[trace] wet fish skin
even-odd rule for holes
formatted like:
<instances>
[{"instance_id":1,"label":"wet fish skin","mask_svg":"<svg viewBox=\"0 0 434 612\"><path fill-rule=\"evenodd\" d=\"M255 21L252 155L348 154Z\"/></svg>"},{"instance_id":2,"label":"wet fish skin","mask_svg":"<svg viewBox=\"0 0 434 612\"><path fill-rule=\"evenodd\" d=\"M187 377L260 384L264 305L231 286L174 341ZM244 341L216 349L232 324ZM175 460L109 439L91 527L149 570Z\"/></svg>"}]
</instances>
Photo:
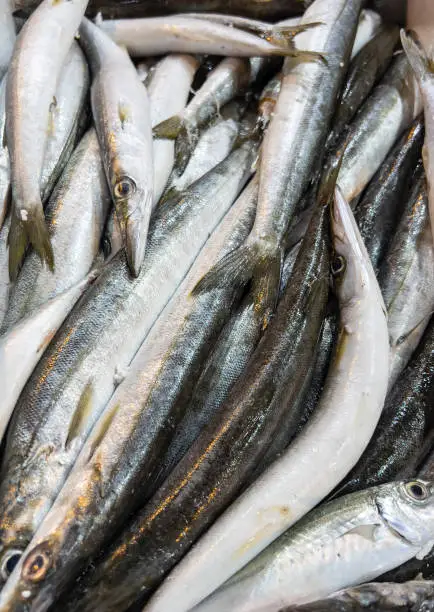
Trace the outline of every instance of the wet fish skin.
<instances>
[{"instance_id":1,"label":"wet fish skin","mask_svg":"<svg viewBox=\"0 0 434 612\"><path fill-rule=\"evenodd\" d=\"M9 209L11 192L10 181L10 162L8 149L5 141L6 107L5 109L6 93L6 77L4 77L0 84L0 228L2 227L6 216Z\"/></svg>"},{"instance_id":2,"label":"wet fish skin","mask_svg":"<svg viewBox=\"0 0 434 612\"><path fill-rule=\"evenodd\" d=\"M92 425L110 398L137 350L165 305L184 277L210 233L225 213L249 176L257 147L248 141L233 153L213 171L192 186L182 197L158 208L152 220L145 265L137 279L130 278L123 251L118 253L106 266L79 304L68 317L36 368L21 395L8 430L0 480L0 567L9 549L23 551L52 504ZM69 439L69 430L77 421L80 427L72 427L75 432ZM21 496L16 496L17 486Z\"/></svg>"},{"instance_id":3,"label":"wet fish skin","mask_svg":"<svg viewBox=\"0 0 434 612\"><path fill-rule=\"evenodd\" d=\"M399 31L398 26L390 26L384 25L375 35L359 52L351 62L334 117L330 133L327 139L326 147L331 148L336 144L340 134L351 121L362 104L368 96L374 85L384 74L392 58L393 53L399 39Z\"/></svg>"},{"instance_id":4,"label":"wet fish skin","mask_svg":"<svg viewBox=\"0 0 434 612\"><path fill-rule=\"evenodd\" d=\"M85 18L80 25L80 42L84 48L91 66L92 76L91 97L92 109L103 158L103 162L116 211L123 234L127 257L132 274L137 277L144 259L148 227L153 204L153 180L154 174L150 106L146 88L141 82L134 66L125 50L120 48L96 26Z\"/></svg>"},{"instance_id":5,"label":"wet fish skin","mask_svg":"<svg viewBox=\"0 0 434 612\"><path fill-rule=\"evenodd\" d=\"M423 120L419 116L397 142L373 177L356 208L355 217L375 271L378 273L381 264L400 219L411 184L411 177L420 158L424 134Z\"/></svg>"},{"instance_id":6,"label":"wet fish skin","mask_svg":"<svg viewBox=\"0 0 434 612\"><path fill-rule=\"evenodd\" d=\"M259 34L265 38L269 37L290 25L298 25L300 20L296 17L291 19L285 20L285 24L283 27L278 23L274 24L269 22L250 19L236 15L217 13L211 13L205 12L201 13L184 13L183 18L195 18L209 21L233 27Z\"/></svg>"},{"instance_id":7,"label":"wet fish skin","mask_svg":"<svg viewBox=\"0 0 434 612\"><path fill-rule=\"evenodd\" d=\"M48 300L53 298L81 280L90 270L100 249L100 242L107 215L111 205L111 200L102 163L99 145L95 130L91 128L85 135L71 157L51 197L46 210L46 218L54 254L58 262L54 274L45 268L34 252L28 254L17 280L11 289L8 308L2 328L3 333L25 316L32 313Z\"/></svg>"},{"instance_id":8,"label":"wet fish skin","mask_svg":"<svg viewBox=\"0 0 434 612\"><path fill-rule=\"evenodd\" d=\"M413 475L414 467L425 439L434 424L434 319L432 319L426 330L420 346L394 386L389 392L378 425L370 442L360 460L334 494L342 495L387 482L400 477L408 477Z\"/></svg>"},{"instance_id":9,"label":"wet fish skin","mask_svg":"<svg viewBox=\"0 0 434 612\"><path fill-rule=\"evenodd\" d=\"M233 609L242 612L253 612L263 610L276 610L292 604L301 604L325 597L339 589L356 584L363 580L372 580L385 568L391 568L417 555L422 554L432 540L432 527L434 520L434 483L415 480L394 482L349 495L321 506L307 515L294 527L282 535L210 597L195 608L195 612L228 612ZM422 499L417 495L420 490Z\"/></svg>"},{"instance_id":10,"label":"wet fish skin","mask_svg":"<svg viewBox=\"0 0 434 612\"><path fill-rule=\"evenodd\" d=\"M7 75L6 96L6 133L11 162L12 191L14 204L9 235L10 255L10 275L14 280L28 240L50 269L54 269L53 254L44 218L40 190L40 181L51 111L55 106L56 85L65 59L87 5L87 0L72 0L53 3L49 0L43 0L24 25L17 39Z\"/></svg>"},{"instance_id":11,"label":"wet fish skin","mask_svg":"<svg viewBox=\"0 0 434 612\"><path fill-rule=\"evenodd\" d=\"M9 297L10 285L8 269L8 253L7 236L9 231L10 221L10 215L8 215L5 220L3 225L0 229L0 326L2 323L7 310Z\"/></svg>"},{"instance_id":12,"label":"wet fish skin","mask_svg":"<svg viewBox=\"0 0 434 612\"><path fill-rule=\"evenodd\" d=\"M12 14L11 0L2 0L0 7L0 41L1 39L0 48L0 80L3 78L7 71L11 59L16 37L15 24Z\"/></svg>"},{"instance_id":13,"label":"wet fish skin","mask_svg":"<svg viewBox=\"0 0 434 612\"><path fill-rule=\"evenodd\" d=\"M404 358L410 356L408 351L404 356L400 349L407 336L411 335L419 326L434 310L434 270L433 266L434 248L430 228L426 182L423 169L420 164L413 178L413 186L409 195L404 204L404 211L379 272L379 281L388 314L388 324L390 348L390 372L393 372L394 379L389 378L389 390L399 374L399 367L405 367Z\"/></svg>"}]
</instances>

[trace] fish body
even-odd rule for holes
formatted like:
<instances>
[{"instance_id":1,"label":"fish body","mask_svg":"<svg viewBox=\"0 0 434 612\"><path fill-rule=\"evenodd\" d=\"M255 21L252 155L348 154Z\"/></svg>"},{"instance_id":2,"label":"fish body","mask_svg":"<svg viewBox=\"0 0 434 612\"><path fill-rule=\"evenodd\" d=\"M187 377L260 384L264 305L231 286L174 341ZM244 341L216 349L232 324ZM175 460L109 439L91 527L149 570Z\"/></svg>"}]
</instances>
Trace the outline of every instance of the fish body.
<instances>
[{"instance_id":1,"label":"fish body","mask_svg":"<svg viewBox=\"0 0 434 612\"><path fill-rule=\"evenodd\" d=\"M0 228L2 227L9 208L11 191L10 186L10 162L8 149L5 140L6 110L5 106L6 98L6 77L4 77L0 84Z\"/></svg>"},{"instance_id":2,"label":"fish body","mask_svg":"<svg viewBox=\"0 0 434 612\"><path fill-rule=\"evenodd\" d=\"M132 274L137 277L144 258L149 221L153 205L153 180L154 174L150 107L146 88L142 83L133 64L125 50L118 47L94 24L85 19L80 26L80 40L91 64L92 76L91 97L92 109L108 182L121 228L123 232L127 258Z\"/></svg>"},{"instance_id":3,"label":"fish body","mask_svg":"<svg viewBox=\"0 0 434 612\"><path fill-rule=\"evenodd\" d=\"M12 55L16 37L15 24L12 14L11 0L2 0L0 7L0 80L3 78L7 71Z\"/></svg>"},{"instance_id":4,"label":"fish body","mask_svg":"<svg viewBox=\"0 0 434 612\"><path fill-rule=\"evenodd\" d=\"M409 193L413 173L420 158L424 134L423 122L420 116L413 122L411 126L402 136L390 152L372 179L356 208L355 217L374 268L377 273L399 222Z\"/></svg>"},{"instance_id":5,"label":"fish body","mask_svg":"<svg viewBox=\"0 0 434 612\"><path fill-rule=\"evenodd\" d=\"M335 255L332 265L340 306L340 326L339 339L318 406L308 423L288 448L217 520L176 567L154 596L148 607L149 612L170 609L172 601L185 602L187 608L201 601L322 500L357 462L368 443L380 416L387 389L389 347L385 309L377 281L350 209L338 190L332 215L332 227Z\"/></svg>"},{"instance_id":6,"label":"fish body","mask_svg":"<svg viewBox=\"0 0 434 612\"><path fill-rule=\"evenodd\" d=\"M351 54L351 59L353 59L366 44L374 37L381 27L382 21L381 16L375 11L369 9L365 9L361 11Z\"/></svg>"},{"instance_id":7,"label":"fish body","mask_svg":"<svg viewBox=\"0 0 434 612\"><path fill-rule=\"evenodd\" d=\"M3 326L4 331L16 324L20 319L36 310L48 300L63 292L84 278L91 268L99 251L101 238L111 203L110 193L107 185L98 141L95 131L92 127L85 135L71 157L51 197L46 210L46 218L54 254L58 262L54 274L45 268L34 252L28 254L17 280L11 290L7 314Z\"/></svg>"},{"instance_id":8,"label":"fish body","mask_svg":"<svg viewBox=\"0 0 434 612\"><path fill-rule=\"evenodd\" d=\"M3 226L0 229L0 326L2 325L4 317L7 312L10 288L10 283L8 269L8 250L7 237L10 225L10 214L4 222Z\"/></svg>"},{"instance_id":9,"label":"fish body","mask_svg":"<svg viewBox=\"0 0 434 612\"><path fill-rule=\"evenodd\" d=\"M66 320L34 371L20 397L8 431L2 466L0 492L0 563L10 549L23 550L56 497L93 424L126 373L129 364L160 313L186 274L209 235L230 206L249 175L256 150L250 141L233 153L212 172L192 186L180 200L173 200L158 208L152 220L145 265L136 280L129 274L124 252L119 252L104 268L98 278ZM21 494L16 496L17 487Z\"/></svg>"},{"instance_id":10,"label":"fish body","mask_svg":"<svg viewBox=\"0 0 434 612\"><path fill-rule=\"evenodd\" d=\"M12 278L16 276L28 240L50 269L54 269L54 260L47 228L45 224L41 199L40 180L50 125L50 113L55 107L56 87L61 70L87 5L87 0L64 0L54 3L50 0L43 0L24 25L17 39L7 75L6 98L6 134L11 163L12 192L14 205L9 236L10 252L10 271Z\"/></svg>"},{"instance_id":11,"label":"fish body","mask_svg":"<svg viewBox=\"0 0 434 612\"><path fill-rule=\"evenodd\" d=\"M420 481L409 481L387 484L349 495L321 506L307 515L293 528L287 531L210 597L193 610L200 612L260 612L277 610L289 605L301 604L325 597L339 589L373 579L386 568L390 569L424 551L429 543L433 541L434 501L432 483Z\"/></svg>"}]
</instances>

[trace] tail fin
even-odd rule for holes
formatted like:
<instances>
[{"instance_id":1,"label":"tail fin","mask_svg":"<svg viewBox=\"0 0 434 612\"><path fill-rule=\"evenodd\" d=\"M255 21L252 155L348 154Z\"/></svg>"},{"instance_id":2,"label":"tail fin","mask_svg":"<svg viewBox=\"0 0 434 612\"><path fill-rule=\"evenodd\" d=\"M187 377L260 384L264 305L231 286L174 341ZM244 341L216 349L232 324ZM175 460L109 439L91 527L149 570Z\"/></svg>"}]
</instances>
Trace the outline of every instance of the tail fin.
<instances>
[{"instance_id":1,"label":"tail fin","mask_svg":"<svg viewBox=\"0 0 434 612\"><path fill-rule=\"evenodd\" d=\"M26 219L18 217L15 210L12 211L11 225L8 237L9 253L9 275L12 282L16 279L22 263L28 243L32 245L42 261L46 263L49 269L54 272L54 256L48 231L43 213L42 206L34 206L31 211L27 213Z\"/></svg>"},{"instance_id":2,"label":"tail fin","mask_svg":"<svg viewBox=\"0 0 434 612\"><path fill-rule=\"evenodd\" d=\"M161 122L153 128L153 135L155 138L164 139L175 140L178 136L181 130L183 124L181 118L177 115L175 115Z\"/></svg>"},{"instance_id":3,"label":"tail fin","mask_svg":"<svg viewBox=\"0 0 434 612\"><path fill-rule=\"evenodd\" d=\"M401 29L401 42L409 62L418 80L422 81L429 73L434 74L434 60L428 57L424 50L416 33L410 30L406 32L404 29Z\"/></svg>"},{"instance_id":4,"label":"tail fin","mask_svg":"<svg viewBox=\"0 0 434 612\"><path fill-rule=\"evenodd\" d=\"M263 32L262 35L268 42L285 47L293 47L293 39L299 34L316 27L324 25L322 22L312 22L312 23L284 26L275 25L269 28L269 30Z\"/></svg>"},{"instance_id":5,"label":"tail fin","mask_svg":"<svg viewBox=\"0 0 434 612\"><path fill-rule=\"evenodd\" d=\"M186 168L195 147L199 139L199 134L198 130L189 130L185 127L181 127L175 146L175 151L176 169L179 175L182 175Z\"/></svg>"}]
</instances>

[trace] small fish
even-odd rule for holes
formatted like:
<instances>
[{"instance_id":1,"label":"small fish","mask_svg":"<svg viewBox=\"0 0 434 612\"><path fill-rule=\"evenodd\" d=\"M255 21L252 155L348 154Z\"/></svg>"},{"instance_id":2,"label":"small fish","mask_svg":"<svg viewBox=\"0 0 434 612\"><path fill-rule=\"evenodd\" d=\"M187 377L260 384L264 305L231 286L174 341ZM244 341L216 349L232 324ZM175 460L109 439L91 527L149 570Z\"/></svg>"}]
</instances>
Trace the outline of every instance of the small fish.
<instances>
[{"instance_id":1,"label":"small fish","mask_svg":"<svg viewBox=\"0 0 434 612\"><path fill-rule=\"evenodd\" d=\"M123 233L128 264L133 275L138 276L144 258L149 221L153 205L153 179L154 175L150 108L146 87L141 83L134 66L124 49L119 48L101 30L85 18L80 25L80 42L83 46L91 65L92 76L91 97L92 109L102 154L103 162L119 222Z\"/></svg>"},{"instance_id":2,"label":"small fish","mask_svg":"<svg viewBox=\"0 0 434 612\"><path fill-rule=\"evenodd\" d=\"M15 278L28 241L51 270L54 270L54 259L49 236L43 213L40 189L40 181L46 145L50 129L50 109L55 102L56 85L63 65L89 0L74 0L54 2L50 0L43 0L25 23L17 39L7 75L6 96L6 133L11 162L11 174L13 206L9 236L10 264L10 278Z\"/></svg>"},{"instance_id":3,"label":"small fish","mask_svg":"<svg viewBox=\"0 0 434 612\"><path fill-rule=\"evenodd\" d=\"M16 34L15 23L12 15L11 4L12 4L11 0L1 0L0 5L0 80L2 80L8 69L16 39Z\"/></svg>"}]
</instances>

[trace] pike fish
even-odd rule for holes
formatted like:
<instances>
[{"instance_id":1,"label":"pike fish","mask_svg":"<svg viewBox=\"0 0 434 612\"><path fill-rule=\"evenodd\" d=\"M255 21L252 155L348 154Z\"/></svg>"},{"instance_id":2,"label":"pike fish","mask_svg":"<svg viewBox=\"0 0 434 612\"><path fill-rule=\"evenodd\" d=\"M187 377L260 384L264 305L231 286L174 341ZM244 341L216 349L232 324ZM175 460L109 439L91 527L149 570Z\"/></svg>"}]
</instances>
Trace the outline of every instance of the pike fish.
<instances>
[{"instance_id":1,"label":"pike fish","mask_svg":"<svg viewBox=\"0 0 434 612\"><path fill-rule=\"evenodd\" d=\"M348 204L337 189L332 216L332 230L335 255L331 267L339 299L340 311L340 329L338 343L319 404L310 420L286 451L215 522L171 573L148 605L149 612L166 611L175 605L180 610L188 609L201 601L322 500L342 479L360 458L374 431L382 410L387 388L389 347L385 306L367 253ZM321 468L328 465L327 472Z\"/></svg>"},{"instance_id":2,"label":"pike fish","mask_svg":"<svg viewBox=\"0 0 434 612\"><path fill-rule=\"evenodd\" d=\"M6 135L10 156L13 205L9 238L11 277L15 277L28 241L51 270L54 270L54 259L48 231L44 219L40 186L40 180L50 125L50 115L56 105L56 88L61 70L89 0L61 0L54 3L50 0L43 0L25 23L17 39L7 75L6 98Z\"/></svg>"}]
</instances>

